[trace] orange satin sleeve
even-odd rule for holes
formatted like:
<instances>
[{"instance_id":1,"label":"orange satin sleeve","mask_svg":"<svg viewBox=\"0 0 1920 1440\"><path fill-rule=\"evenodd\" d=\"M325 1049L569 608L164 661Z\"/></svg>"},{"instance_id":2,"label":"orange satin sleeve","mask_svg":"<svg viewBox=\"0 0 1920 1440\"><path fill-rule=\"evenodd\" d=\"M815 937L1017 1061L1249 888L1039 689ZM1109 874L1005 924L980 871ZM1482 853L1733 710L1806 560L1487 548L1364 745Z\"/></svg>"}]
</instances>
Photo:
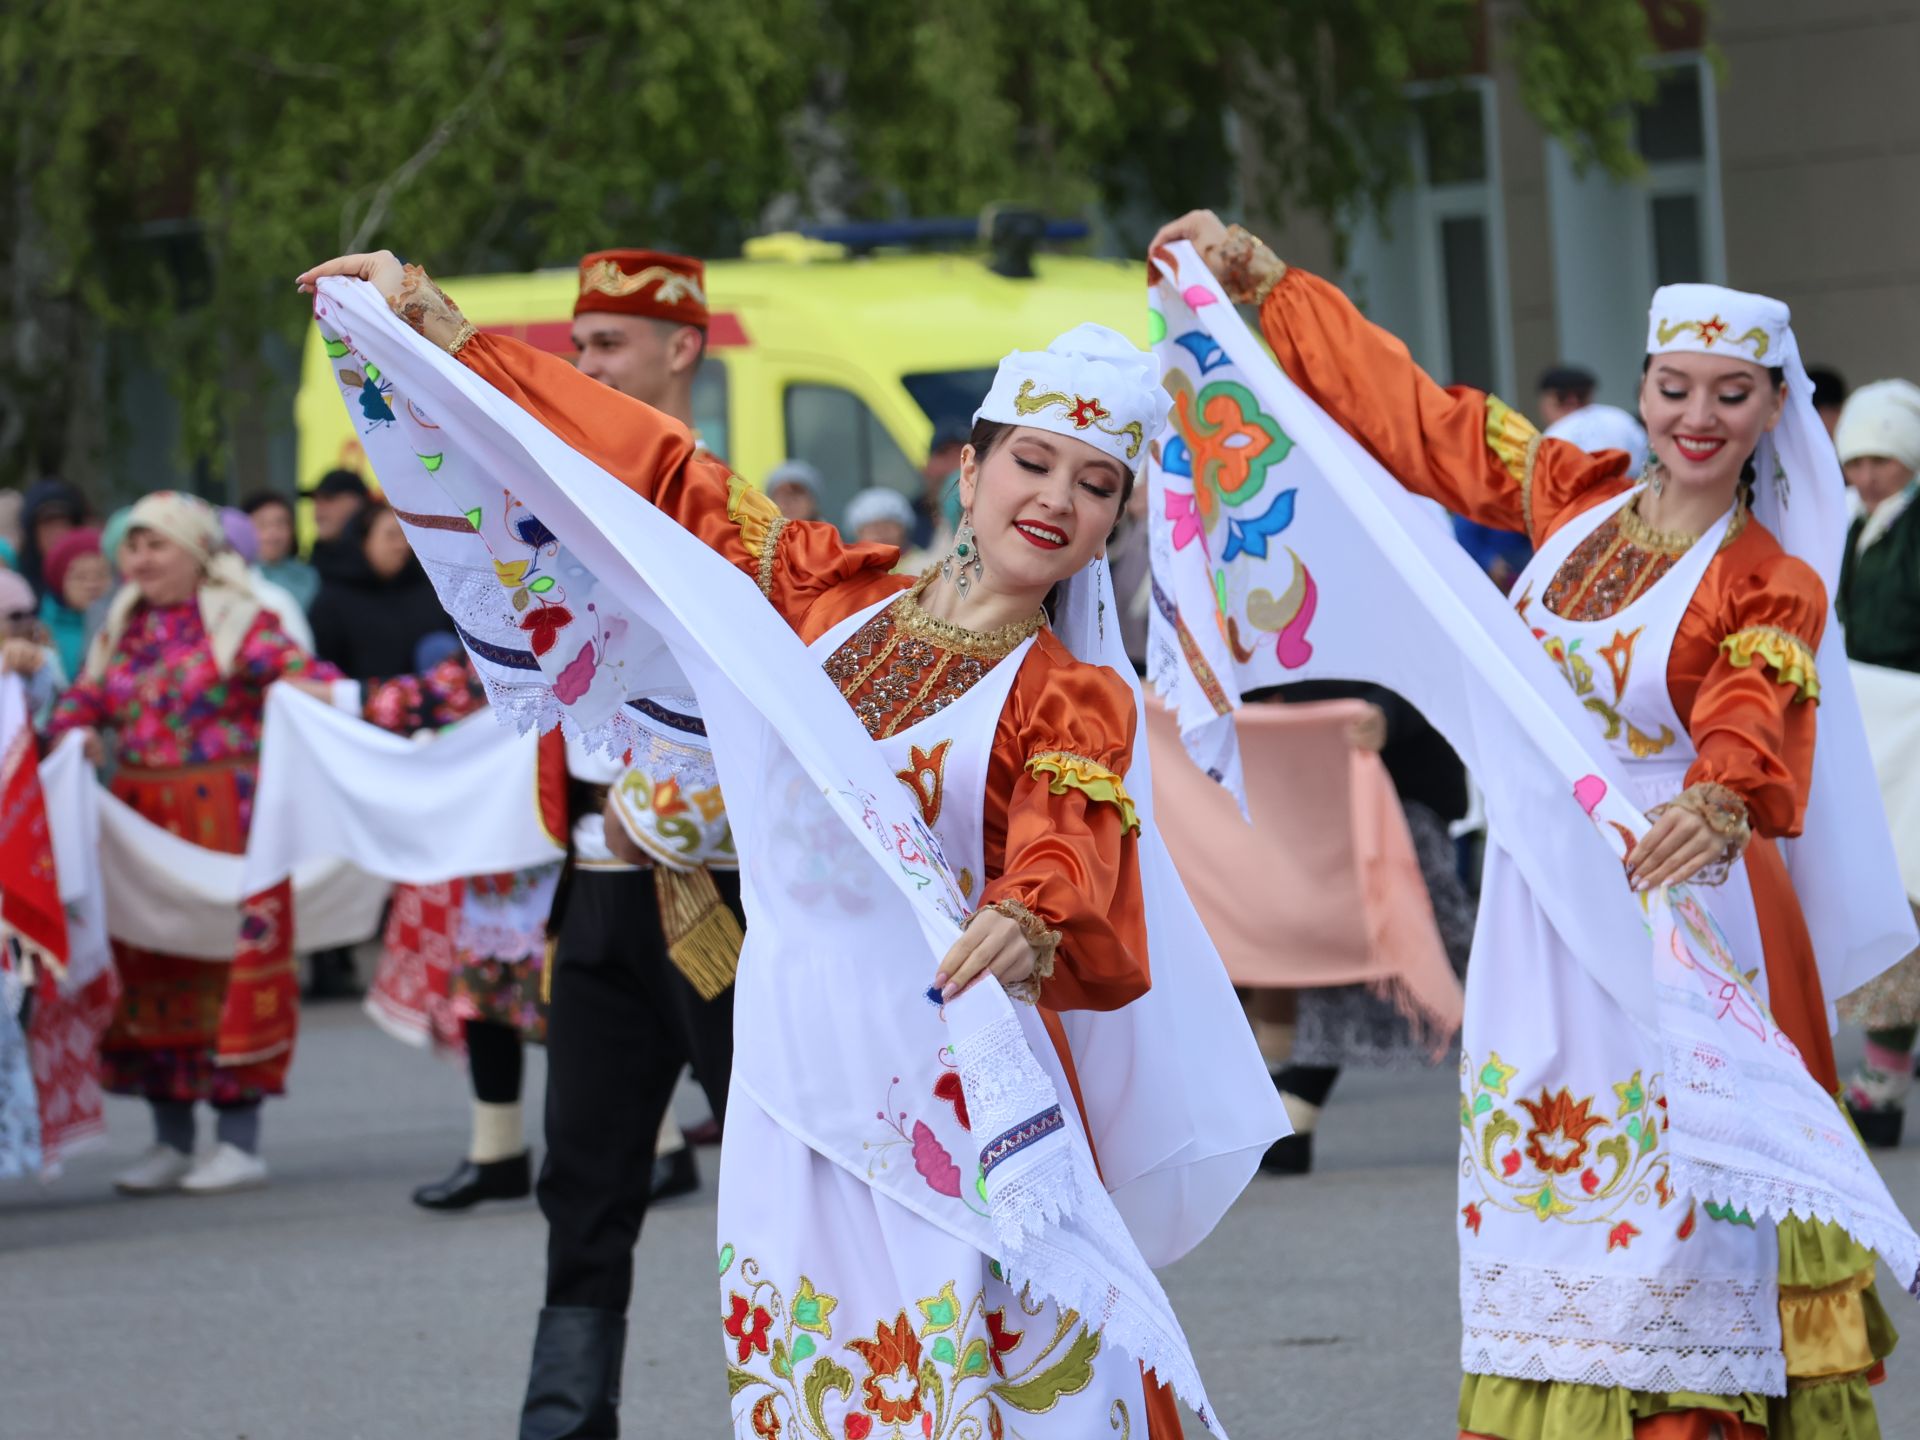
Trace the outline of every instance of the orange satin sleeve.
<instances>
[{"instance_id":1,"label":"orange satin sleeve","mask_svg":"<svg viewBox=\"0 0 1920 1440\"><path fill-rule=\"evenodd\" d=\"M1136 719L1131 690L1112 670L1079 662L1044 630L1023 665L997 729L989 769L984 820L987 877L980 903L1016 900L1061 934L1052 976L1040 987L1039 1004L1048 1009L1116 1010L1147 992L1150 981L1135 828L1120 804L1027 769L1032 758L1054 752L1084 757L1123 776L1131 757Z\"/></svg>"},{"instance_id":2,"label":"orange satin sleeve","mask_svg":"<svg viewBox=\"0 0 1920 1440\"><path fill-rule=\"evenodd\" d=\"M638 492L755 581L789 623L809 640L838 620L898 587L887 582L898 551L889 546L846 544L835 527L819 522L788 523L762 491L735 476L721 460L696 445L690 431L676 420L585 375L569 362L514 339L481 333L468 340L455 357L576 450ZM832 592L836 601L822 608L820 601Z\"/></svg>"},{"instance_id":3,"label":"orange satin sleeve","mask_svg":"<svg viewBox=\"0 0 1920 1440\"><path fill-rule=\"evenodd\" d=\"M1802 641L1809 657L1819 647L1828 607L1824 587L1809 565L1784 553L1764 528L1753 525L1715 559L1679 631L1669 669L1670 691L1699 753L1687 773L1687 784L1717 783L1735 791L1747 802L1752 830L1766 837L1789 837L1800 832L1810 790L1818 711L1795 665L1778 666L1760 655L1746 657L1728 639L1755 631Z\"/></svg>"},{"instance_id":4,"label":"orange satin sleeve","mask_svg":"<svg viewBox=\"0 0 1920 1440\"><path fill-rule=\"evenodd\" d=\"M1291 266L1261 304L1260 329L1286 374L1358 441L1405 487L1481 525L1525 534L1537 544L1566 516L1627 485L1628 457L1619 451L1593 456L1566 442L1544 439L1529 420L1497 398L1466 387L1442 388L1416 364L1402 340L1366 319L1335 285Z\"/></svg>"}]
</instances>

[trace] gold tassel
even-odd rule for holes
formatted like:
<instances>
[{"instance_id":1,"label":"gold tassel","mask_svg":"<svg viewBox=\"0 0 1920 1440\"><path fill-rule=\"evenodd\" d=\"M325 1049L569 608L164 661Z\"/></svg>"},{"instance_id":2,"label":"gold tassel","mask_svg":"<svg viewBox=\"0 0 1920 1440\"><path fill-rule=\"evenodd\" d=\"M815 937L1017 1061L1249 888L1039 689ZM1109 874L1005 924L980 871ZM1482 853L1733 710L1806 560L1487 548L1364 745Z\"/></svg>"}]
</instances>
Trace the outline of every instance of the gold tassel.
<instances>
[{"instance_id":1,"label":"gold tassel","mask_svg":"<svg viewBox=\"0 0 1920 1440\"><path fill-rule=\"evenodd\" d=\"M713 879L705 866L686 873L657 864L653 869L663 931L670 959L705 1001L714 999L734 982L744 935L737 918L722 900Z\"/></svg>"}]
</instances>

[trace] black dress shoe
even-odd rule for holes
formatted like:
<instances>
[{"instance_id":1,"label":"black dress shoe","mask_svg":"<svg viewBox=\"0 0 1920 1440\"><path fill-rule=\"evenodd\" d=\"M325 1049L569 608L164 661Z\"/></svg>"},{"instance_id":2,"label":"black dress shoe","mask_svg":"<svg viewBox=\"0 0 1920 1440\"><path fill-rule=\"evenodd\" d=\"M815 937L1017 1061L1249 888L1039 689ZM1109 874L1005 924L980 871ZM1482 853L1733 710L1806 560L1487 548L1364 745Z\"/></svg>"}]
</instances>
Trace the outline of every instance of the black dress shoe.
<instances>
[{"instance_id":1,"label":"black dress shoe","mask_svg":"<svg viewBox=\"0 0 1920 1440\"><path fill-rule=\"evenodd\" d=\"M665 1200L696 1192L700 1187L699 1175L692 1146L683 1146L670 1153L657 1156L654 1162L650 1196L653 1201Z\"/></svg>"},{"instance_id":2,"label":"black dress shoe","mask_svg":"<svg viewBox=\"0 0 1920 1440\"><path fill-rule=\"evenodd\" d=\"M611 1440L619 1434L618 1416L626 1326L625 1316L614 1312L578 1307L549 1307L541 1311L519 1431L520 1440Z\"/></svg>"},{"instance_id":3,"label":"black dress shoe","mask_svg":"<svg viewBox=\"0 0 1920 1440\"><path fill-rule=\"evenodd\" d=\"M1304 1133L1297 1132L1281 1138L1271 1145L1260 1163L1260 1168L1267 1173L1278 1175L1304 1175L1310 1173L1312 1167L1313 1133L1309 1131Z\"/></svg>"},{"instance_id":4,"label":"black dress shoe","mask_svg":"<svg viewBox=\"0 0 1920 1440\"><path fill-rule=\"evenodd\" d=\"M482 1201L522 1199L532 1193L530 1151L499 1161L478 1163L466 1159L444 1180L419 1187L412 1195L413 1203L428 1210L455 1211L467 1209Z\"/></svg>"},{"instance_id":5,"label":"black dress shoe","mask_svg":"<svg viewBox=\"0 0 1920 1440\"><path fill-rule=\"evenodd\" d=\"M684 1137L689 1144L698 1147L719 1146L722 1141L722 1128L718 1119L710 1118L685 1128Z\"/></svg>"}]
</instances>

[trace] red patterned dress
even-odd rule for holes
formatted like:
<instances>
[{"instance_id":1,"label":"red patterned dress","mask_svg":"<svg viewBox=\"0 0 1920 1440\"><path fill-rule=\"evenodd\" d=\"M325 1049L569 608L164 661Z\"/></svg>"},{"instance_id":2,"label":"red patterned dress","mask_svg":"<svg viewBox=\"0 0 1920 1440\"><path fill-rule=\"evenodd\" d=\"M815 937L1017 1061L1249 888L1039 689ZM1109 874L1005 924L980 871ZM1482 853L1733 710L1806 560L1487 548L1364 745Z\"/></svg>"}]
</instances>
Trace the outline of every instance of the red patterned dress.
<instances>
[{"instance_id":1,"label":"red patterned dress","mask_svg":"<svg viewBox=\"0 0 1920 1440\"><path fill-rule=\"evenodd\" d=\"M193 844L225 853L243 852L250 823L267 687L283 677L337 678L337 671L307 654L285 634L272 612L260 612L240 645L230 674L220 675L195 601L177 605L136 607L103 675L79 679L56 704L48 730L55 739L69 730L91 728L114 740L118 766L110 788L141 815ZM282 1092L291 1050L292 1014L228 1013L230 966L114 943L123 994L101 1053L109 1090L156 1100L240 1104ZM287 1032L287 1048L259 1063L215 1065L216 1052L245 1055L254 1048L250 1038L264 1026ZM290 985L258 993L274 997L247 1011L292 1005Z\"/></svg>"}]
</instances>

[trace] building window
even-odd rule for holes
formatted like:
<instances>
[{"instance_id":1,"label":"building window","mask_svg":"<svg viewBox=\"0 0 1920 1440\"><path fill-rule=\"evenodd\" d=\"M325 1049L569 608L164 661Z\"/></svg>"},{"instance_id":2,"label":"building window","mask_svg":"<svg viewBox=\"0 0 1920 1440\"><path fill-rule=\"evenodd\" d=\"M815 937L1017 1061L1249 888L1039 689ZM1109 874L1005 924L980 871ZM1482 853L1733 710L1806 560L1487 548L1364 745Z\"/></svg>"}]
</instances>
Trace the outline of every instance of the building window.
<instances>
[{"instance_id":1,"label":"building window","mask_svg":"<svg viewBox=\"0 0 1920 1440\"><path fill-rule=\"evenodd\" d=\"M1383 223L1368 220L1355 227L1347 284L1372 319L1404 338L1418 363L1441 380L1488 390L1507 390L1510 381L1509 312L1493 84L1482 77L1416 89L1413 101L1415 128L1409 139L1414 182L1393 200Z\"/></svg>"},{"instance_id":2,"label":"building window","mask_svg":"<svg viewBox=\"0 0 1920 1440\"><path fill-rule=\"evenodd\" d=\"M864 401L850 391L830 384L807 383L788 385L784 400L787 456L804 459L819 468L823 479L822 518L839 524L852 497L861 490L878 484L917 497L921 487L920 473Z\"/></svg>"},{"instance_id":3,"label":"building window","mask_svg":"<svg viewBox=\"0 0 1920 1440\"><path fill-rule=\"evenodd\" d=\"M1646 169L1631 181L1616 180L1594 167L1578 168L1558 141L1547 141L1547 188L1557 345L1548 361L1581 364L1600 376L1599 400L1633 409L1645 347L1645 305L1654 290L1664 284L1724 281L1725 270L1720 196L1714 71L1699 55L1667 55L1654 61L1655 94L1634 113L1634 137Z\"/></svg>"}]
</instances>

